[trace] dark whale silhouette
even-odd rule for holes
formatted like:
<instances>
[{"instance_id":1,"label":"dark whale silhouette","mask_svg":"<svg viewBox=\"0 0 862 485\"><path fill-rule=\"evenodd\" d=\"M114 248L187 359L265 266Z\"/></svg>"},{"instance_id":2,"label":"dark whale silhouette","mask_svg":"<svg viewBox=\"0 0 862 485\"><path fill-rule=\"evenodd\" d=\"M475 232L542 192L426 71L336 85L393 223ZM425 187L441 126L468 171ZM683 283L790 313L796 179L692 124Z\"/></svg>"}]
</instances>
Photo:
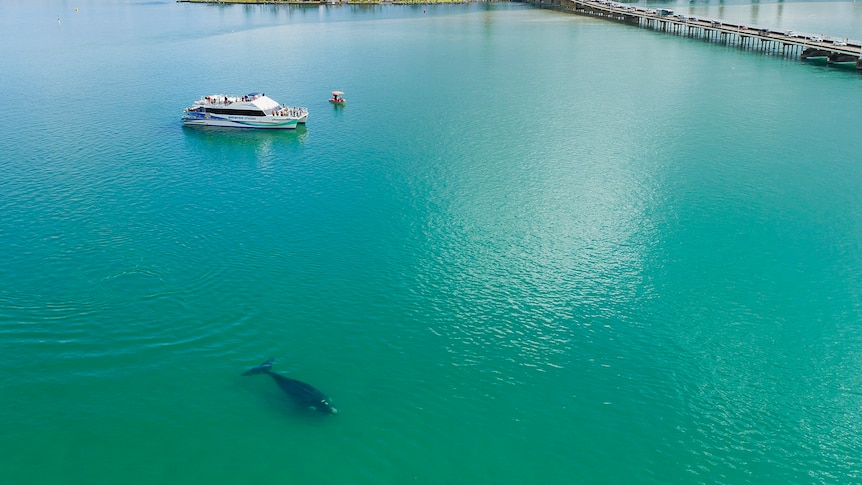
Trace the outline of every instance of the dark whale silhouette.
<instances>
[{"instance_id":1,"label":"dark whale silhouette","mask_svg":"<svg viewBox=\"0 0 862 485\"><path fill-rule=\"evenodd\" d=\"M309 384L272 372L271 370L274 359L271 358L266 361L242 374L244 376L259 374L266 374L273 378L280 388L300 405L314 411L317 411L324 414L337 414L338 410L331 405L327 396Z\"/></svg>"}]
</instances>

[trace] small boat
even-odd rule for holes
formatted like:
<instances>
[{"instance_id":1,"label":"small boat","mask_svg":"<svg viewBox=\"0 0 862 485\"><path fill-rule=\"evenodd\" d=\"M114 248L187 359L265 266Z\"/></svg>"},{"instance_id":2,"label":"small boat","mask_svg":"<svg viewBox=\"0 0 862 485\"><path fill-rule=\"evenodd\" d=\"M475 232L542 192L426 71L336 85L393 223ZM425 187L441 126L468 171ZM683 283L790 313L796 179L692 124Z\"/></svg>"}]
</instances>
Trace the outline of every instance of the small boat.
<instances>
[{"instance_id":1,"label":"small boat","mask_svg":"<svg viewBox=\"0 0 862 485\"><path fill-rule=\"evenodd\" d=\"M308 108L284 106L262 93L252 93L244 96L230 96L221 94L202 97L190 107L185 108L182 118L184 124L189 125L269 129L295 129L298 124L305 124L308 116Z\"/></svg>"},{"instance_id":2,"label":"small boat","mask_svg":"<svg viewBox=\"0 0 862 485\"><path fill-rule=\"evenodd\" d=\"M344 93L341 91L332 91L332 96L329 100L329 102L337 105L341 105L345 104L346 100L343 97Z\"/></svg>"}]
</instances>

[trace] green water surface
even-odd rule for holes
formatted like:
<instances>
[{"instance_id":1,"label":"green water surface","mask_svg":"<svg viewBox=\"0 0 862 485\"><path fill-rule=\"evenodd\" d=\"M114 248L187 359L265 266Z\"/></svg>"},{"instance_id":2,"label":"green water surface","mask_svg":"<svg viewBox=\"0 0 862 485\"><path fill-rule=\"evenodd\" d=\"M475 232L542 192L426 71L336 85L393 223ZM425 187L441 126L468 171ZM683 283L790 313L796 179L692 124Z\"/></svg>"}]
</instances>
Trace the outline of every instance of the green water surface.
<instances>
[{"instance_id":1,"label":"green water surface","mask_svg":"<svg viewBox=\"0 0 862 485\"><path fill-rule=\"evenodd\" d=\"M862 78L852 69L782 59L613 23L509 3L435 6L320 7L192 5L169 2L85 2L55 2L6 4L0 20L0 83L6 108L0 124L0 483L409 483L852 483L860 481L862 385L862 141ZM181 110L202 95L255 92L311 110L307 127L291 133L182 128ZM268 377L239 375L269 357L276 357L274 370L312 384L333 397L338 416L298 412ZM793 23L822 6L783 5ZM343 109L326 102L333 89L346 91Z\"/></svg>"}]
</instances>

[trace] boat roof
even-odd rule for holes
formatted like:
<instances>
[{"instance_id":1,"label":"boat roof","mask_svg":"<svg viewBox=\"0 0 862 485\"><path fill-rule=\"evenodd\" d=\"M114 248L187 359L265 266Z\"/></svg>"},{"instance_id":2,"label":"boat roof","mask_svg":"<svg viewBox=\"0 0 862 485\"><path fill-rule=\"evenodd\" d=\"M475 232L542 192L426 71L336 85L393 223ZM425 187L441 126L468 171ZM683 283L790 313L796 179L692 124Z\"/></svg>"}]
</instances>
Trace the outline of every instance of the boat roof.
<instances>
[{"instance_id":1,"label":"boat roof","mask_svg":"<svg viewBox=\"0 0 862 485\"><path fill-rule=\"evenodd\" d=\"M279 103L265 95L264 96L260 96L252 100L250 103L254 105L260 109L265 111L280 108Z\"/></svg>"},{"instance_id":2,"label":"boat roof","mask_svg":"<svg viewBox=\"0 0 862 485\"><path fill-rule=\"evenodd\" d=\"M332 93L330 94L337 95L342 95L345 93L341 91L332 91Z\"/></svg>"},{"instance_id":3,"label":"boat roof","mask_svg":"<svg viewBox=\"0 0 862 485\"><path fill-rule=\"evenodd\" d=\"M238 97L220 94L202 97L201 100L195 102L195 105L220 104L225 100L229 101L231 109L247 109L267 111L281 108L279 103L265 95L257 93L253 93L245 96L245 101Z\"/></svg>"}]
</instances>

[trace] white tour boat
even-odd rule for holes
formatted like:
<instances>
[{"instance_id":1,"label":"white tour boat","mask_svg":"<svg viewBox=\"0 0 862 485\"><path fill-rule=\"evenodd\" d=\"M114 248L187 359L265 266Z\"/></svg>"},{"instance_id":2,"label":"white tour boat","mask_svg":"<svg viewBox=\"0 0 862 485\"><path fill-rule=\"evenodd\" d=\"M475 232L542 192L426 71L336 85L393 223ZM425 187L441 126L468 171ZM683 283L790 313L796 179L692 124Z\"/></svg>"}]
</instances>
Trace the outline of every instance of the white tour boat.
<instances>
[{"instance_id":1,"label":"white tour boat","mask_svg":"<svg viewBox=\"0 0 862 485\"><path fill-rule=\"evenodd\" d=\"M252 93L244 96L235 96L221 95L203 96L190 107L185 108L182 118L184 124L195 125L247 128L280 129L295 129L298 124L305 124L308 116L308 108L283 106L271 98L261 93Z\"/></svg>"}]
</instances>

